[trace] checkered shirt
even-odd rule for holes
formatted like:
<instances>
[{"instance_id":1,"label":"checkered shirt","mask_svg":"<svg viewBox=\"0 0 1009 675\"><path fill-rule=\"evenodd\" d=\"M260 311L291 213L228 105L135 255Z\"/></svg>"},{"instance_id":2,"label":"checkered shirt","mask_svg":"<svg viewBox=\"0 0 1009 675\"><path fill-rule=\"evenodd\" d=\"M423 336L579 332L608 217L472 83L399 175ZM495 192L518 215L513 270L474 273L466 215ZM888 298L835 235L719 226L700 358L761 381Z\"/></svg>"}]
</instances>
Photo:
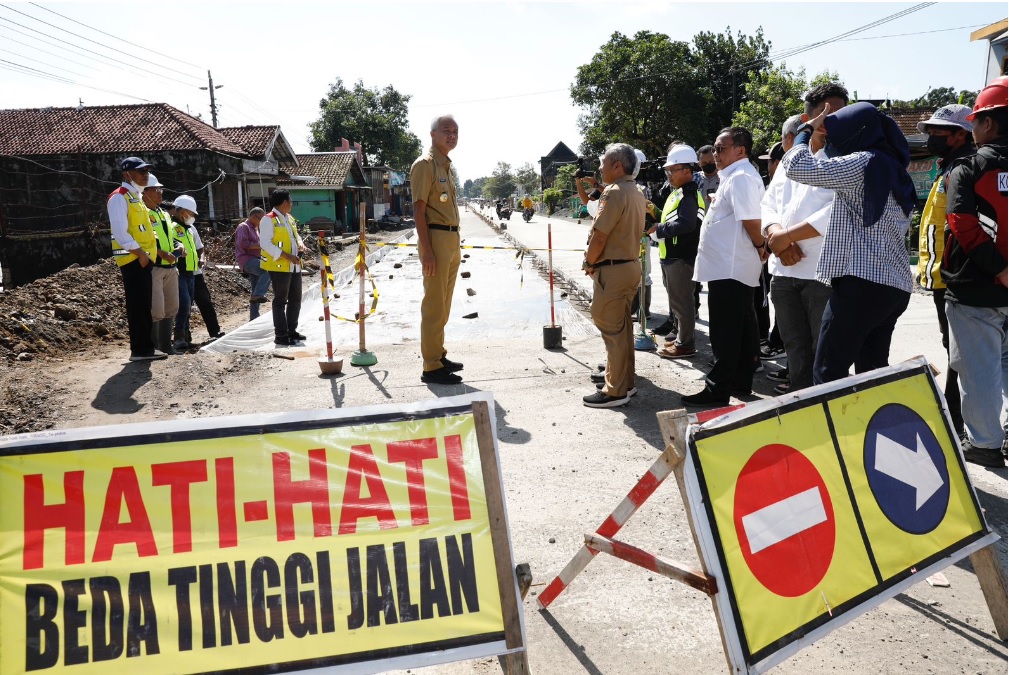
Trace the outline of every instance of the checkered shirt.
<instances>
[{"instance_id":1,"label":"checkered shirt","mask_svg":"<svg viewBox=\"0 0 1009 675\"><path fill-rule=\"evenodd\" d=\"M831 214L816 272L817 279L830 285L832 279L844 276L854 276L880 284L894 287L910 293L914 284L904 240L911 221L890 193L880 220L868 227L863 226L864 171L872 155L866 151L829 159L816 158L810 153L807 143L797 143L783 158L781 168L789 178L798 182L835 191Z\"/></svg>"}]
</instances>

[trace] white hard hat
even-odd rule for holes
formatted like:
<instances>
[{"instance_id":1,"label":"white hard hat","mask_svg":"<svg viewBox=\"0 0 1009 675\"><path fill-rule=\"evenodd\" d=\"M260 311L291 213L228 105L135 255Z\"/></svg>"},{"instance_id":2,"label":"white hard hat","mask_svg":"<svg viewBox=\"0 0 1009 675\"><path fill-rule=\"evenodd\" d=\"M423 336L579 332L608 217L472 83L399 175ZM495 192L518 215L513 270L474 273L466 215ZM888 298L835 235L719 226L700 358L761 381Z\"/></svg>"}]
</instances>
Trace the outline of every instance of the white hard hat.
<instances>
[{"instance_id":1,"label":"white hard hat","mask_svg":"<svg viewBox=\"0 0 1009 675\"><path fill-rule=\"evenodd\" d=\"M198 215L197 207L195 199L191 196L187 195L180 195L173 202L174 206L185 209L191 212L195 215Z\"/></svg>"},{"instance_id":2,"label":"white hard hat","mask_svg":"<svg viewBox=\"0 0 1009 675\"><path fill-rule=\"evenodd\" d=\"M646 162L647 158L644 152L638 149L634 149L635 159L635 164L633 170L631 174L633 178L636 178L640 170L642 163Z\"/></svg>"},{"instance_id":3,"label":"white hard hat","mask_svg":"<svg viewBox=\"0 0 1009 675\"><path fill-rule=\"evenodd\" d=\"M147 183L144 187L144 189L161 187L165 187L161 184L153 173L149 173Z\"/></svg>"},{"instance_id":4,"label":"white hard hat","mask_svg":"<svg viewBox=\"0 0 1009 675\"><path fill-rule=\"evenodd\" d=\"M698 163L698 158L694 149L686 145L676 145L671 148L668 154L663 169L674 165L681 164L693 165Z\"/></svg>"}]
</instances>

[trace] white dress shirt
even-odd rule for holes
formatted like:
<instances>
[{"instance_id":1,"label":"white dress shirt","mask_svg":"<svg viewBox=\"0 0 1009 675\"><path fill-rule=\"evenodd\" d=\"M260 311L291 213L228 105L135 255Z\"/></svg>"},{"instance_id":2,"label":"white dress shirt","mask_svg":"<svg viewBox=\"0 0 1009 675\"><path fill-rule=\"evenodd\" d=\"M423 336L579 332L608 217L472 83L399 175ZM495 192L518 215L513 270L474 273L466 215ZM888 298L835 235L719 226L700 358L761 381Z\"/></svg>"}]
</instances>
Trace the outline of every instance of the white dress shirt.
<instances>
[{"instance_id":1,"label":"white dress shirt","mask_svg":"<svg viewBox=\"0 0 1009 675\"><path fill-rule=\"evenodd\" d=\"M126 197L120 194L112 194L108 200L107 205L112 236L122 250L129 251L141 248L128 231L128 206ZM130 183L123 182L122 187L127 189L132 195L139 199L141 198Z\"/></svg>"},{"instance_id":2,"label":"white dress shirt","mask_svg":"<svg viewBox=\"0 0 1009 675\"><path fill-rule=\"evenodd\" d=\"M297 254L302 242L296 228L289 217L274 209L267 213L260 221L259 229L261 249L276 260L280 260L282 250L273 243L275 226L274 213L280 222L289 225L287 229L291 246L287 253ZM292 263L291 271L295 273L301 273L301 265Z\"/></svg>"},{"instance_id":3,"label":"white dress shirt","mask_svg":"<svg viewBox=\"0 0 1009 675\"><path fill-rule=\"evenodd\" d=\"M772 254L768 260L768 271L775 276L809 279L815 279L817 265L824 242L823 236L827 230L835 193L828 189L803 184L788 178L785 172L780 166L767 188L761 203L762 232L766 235L768 226L776 223L787 229L807 222L821 235L796 242L805 257L792 266L784 266L778 257ZM815 156L822 159L827 158L822 149Z\"/></svg>"},{"instance_id":4,"label":"white dress shirt","mask_svg":"<svg viewBox=\"0 0 1009 675\"><path fill-rule=\"evenodd\" d=\"M743 220L761 220L761 202L764 192L763 181L749 159L745 157L718 172L720 183L702 222L698 252L694 268L693 280L697 282L732 279L753 287L758 286L762 265L758 252L742 224Z\"/></svg>"}]
</instances>

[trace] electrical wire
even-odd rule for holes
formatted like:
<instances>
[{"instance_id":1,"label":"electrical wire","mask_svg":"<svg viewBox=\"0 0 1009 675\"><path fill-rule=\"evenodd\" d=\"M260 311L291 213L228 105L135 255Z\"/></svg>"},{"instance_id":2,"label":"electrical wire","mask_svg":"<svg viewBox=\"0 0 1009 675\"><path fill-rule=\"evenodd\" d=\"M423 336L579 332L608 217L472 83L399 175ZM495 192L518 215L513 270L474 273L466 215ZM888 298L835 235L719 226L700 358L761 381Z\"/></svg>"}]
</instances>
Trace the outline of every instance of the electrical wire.
<instances>
[{"instance_id":1,"label":"electrical wire","mask_svg":"<svg viewBox=\"0 0 1009 675\"><path fill-rule=\"evenodd\" d=\"M0 48L0 52L2 52L13 55L32 62L52 68L63 71L82 77L90 77L85 74L70 70L57 65L35 59L19 53L5 49Z\"/></svg>"},{"instance_id":2,"label":"electrical wire","mask_svg":"<svg viewBox=\"0 0 1009 675\"><path fill-rule=\"evenodd\" d=\"M142 62L188 77L199 80L203 79L190 74L143 58L135 54L128 54L122 50L109 46L105 44L78 34L6 5L0 3L0 7L4 8L50 27L91 43L103 47L123 56L128 56Z\"/></svg>"},{"instance_id":3,"label":"electrical wire","mask_svg":"<svg viewBox=\"0 0 1009 675\"><path fill-rule=\"evenodd\" d=\"M194 87L198 86L136 66L131 65L86 48L64 44L55 43L30 35L18 30L7 27L7 30L11 30L17 33L59 48L75 50L87 52L107 61L120 68L128 68L142 75L159 77L163 79L181 84L187 87ZM48 38L59 39L50 35L19 23L4 17L0 17L0 21L15 25Z\"/></svg>"},{"instance_id":4,"label":"electrical wire","mask_svg":"<svg viewBox=\"0 0 1009 675\"><path fill-rule=\"evenodd\" d=\"M64 15L38 3L30 2L31 5L91 30L138 48L144 49L158 55L180 63L198 68L203 68L200 66L156 51L147 46L139 45L128 41L120 37L112 35L92 26L83 23L78 20Z\"/></svg>"},{"instance_id":5,"label":"electrical wire","mask_svg":"<svg viewBox=\"0 0 1009 675\"><path fill-rule=\"evenodd\" d=\"M93 90L125 97L148 103L154 103L154 101L133 95L84 84L70 80L64 77L12 62L0 59L0 68L17 72L27 75L40 78L81 87ZM17 70L10 66L14 66L21 70Z\"/></svg>"}]
</instances>

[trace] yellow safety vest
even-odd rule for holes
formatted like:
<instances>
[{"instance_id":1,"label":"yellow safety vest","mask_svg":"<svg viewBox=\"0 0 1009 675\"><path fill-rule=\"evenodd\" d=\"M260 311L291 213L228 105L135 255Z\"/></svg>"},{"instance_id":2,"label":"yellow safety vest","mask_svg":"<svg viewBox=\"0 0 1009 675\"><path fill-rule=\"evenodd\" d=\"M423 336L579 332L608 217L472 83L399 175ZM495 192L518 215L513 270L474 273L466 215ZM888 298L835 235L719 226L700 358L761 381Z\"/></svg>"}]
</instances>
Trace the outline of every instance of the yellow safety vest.
<instances>
[{"instance_id":1,"label":"yellow safety vest","mask_svg":"<svg viewBox=\"0 0 1009 675\"><path fill-rule=\"evenodd\" d=\"M682 188L677 188L671 192L664 205L661 216L660 222L665 223L667 217L678 208L683 195ZM698 210L698 216L699 220L703 220L704 213L706 209L706 205L704 199L699 190L697 190ZM660 259L666 259L666 238L660 236L659 241L659 253ZM675 235L672 239L673 243L677 243L677 238Z\"/></svg>"},{"instance_id":2,"label":"yellow safety vest","mask_svg":"<svg viewBox=\"0 0 1009 675\"><path fill-rule=\"evenodd\" d=\"M173 253L175 247L174 224L168 214L159 209L148 209L150 221L155 233L158 250L168 253ZM174 267L175 263L169 263L157 257L154 264L160 267Z\"/></svg>"},{"instance_id":3,"label":"yellow safety vest","mask_svg":"<svg viewBox=\"0 0 1009 675\"><path fill-rule=\"evenodd\" d=\"M134 194L123 186L110 194L109 200L117 194L121 194L126 199L128 208L127 214L128 224L128 232L141 249L145 251L152 259L156 256L157 246L156 236L153 230L147 208L143 203L142 198ZM112 237L112 251L118 266L122 267L139 258L124 248Z\"/></svg>"},{"instance_id":4,"label":"yellow safety vest","mask_svg":"<svg viewBox=\"0 0 1009 675\"><path fill-rule=\"evenodd\" d=\"M292 214L287 214L287 223L282 221L279 213L274 210L263 217L272 219L274 226L272 243L286 253L294 253L291 249L292 240L296 240L296 232L297 222ZM283 258L274 259L261 247L261 269L268 272L291 272L293 264Z\"/></svg>"},{"instance_id":5,"label":"yellow safety vest","mask_svg":"<svg viewBox=\"0 0 1009 675\"><path fill-rule=\"evenodd\" d=\"M186 253L185 257L181 259L177 262L180 271L195 272L198 267L198 255L195 242L188 226L181 224L174 223L174 240L182 243Z\"/></svg>"},{"instance_id":6,"label":"yellow safety vest","mask_svg":"<svg viewBox=\"0 0 1009 675\"><path fill-rule=\"evenodd\" d=\"M944 233L946 222L946 211L947 197L945 189L946 174L941 172L932 187L923 210L919 226L919 254L918 265L919 283L923 288L932 290L943 289L947 286L942 280L940 270L944 249Z\"/></svg>"}]
</instances>

